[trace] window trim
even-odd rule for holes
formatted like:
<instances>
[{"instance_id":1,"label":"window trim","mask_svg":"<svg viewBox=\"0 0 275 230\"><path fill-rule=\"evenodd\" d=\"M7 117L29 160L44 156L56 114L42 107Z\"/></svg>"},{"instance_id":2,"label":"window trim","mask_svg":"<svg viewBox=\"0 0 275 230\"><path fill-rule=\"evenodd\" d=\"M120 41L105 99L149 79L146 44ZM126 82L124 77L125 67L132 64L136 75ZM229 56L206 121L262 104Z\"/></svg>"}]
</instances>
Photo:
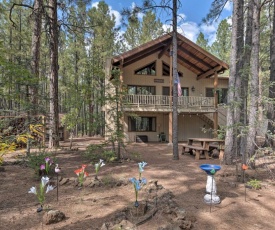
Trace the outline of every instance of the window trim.
<instances>
[{"instance_id":1,"label":"window trim","mask_svg":"<svg viewBox=\"0 0 275 230\"><path fill-rule=\"evenodd\" d=\"M129 87L135 87L135 94L132 95L147 95L145 94L137 94L137 87L150 87L154 88L154 94L150 94L152 95L156 95L156 86L154 85L150 86L152 85L127 85L127 92L129 95Z\"/></svg>"},{"instance_id":2,"label":"window trim","mask_svg":"<svg viewBox=\"0 0 275 230\"><path fill-rule=\"evenodd\" d=\"M162 62L162 76L167 77L171 76L170 75L170 65L163 61ZM168 75L164 75L163 72L163 65L166 65L169 69L169 71ZM180 71L178 71L179 77L183 77L183 73Z\"/></svg>"},{"instance_id":3,"label":"window trim","mask_svg":"<svg viewBox=\"0 0 275 230\"><path fill-rule=\"evenodd\" d=\"M148 125L152 127L152 130L132 130L132 125L131 123L134 118L135 120L135 117L128 116L128 132L156 132L157 130L157 117L153 116L137 116L140 118L152 118L152 122L151 126L149 123ZM135 125L136 127L136 122Z\"/></svg>"},{"instance_id":4,"label":"window trim","mask_svg":"<svg viewBox=\"0 0 275 230\"><path fill-rule=\"evenodd\" d=\"M157 61L156 60L139 68L134 70L134 75L145 76L157 76ZM153 65L151 64L155 64L155 74L141 74L135 73L139 71L140 71L150 65Z\"/></svg>"}]
</instances>

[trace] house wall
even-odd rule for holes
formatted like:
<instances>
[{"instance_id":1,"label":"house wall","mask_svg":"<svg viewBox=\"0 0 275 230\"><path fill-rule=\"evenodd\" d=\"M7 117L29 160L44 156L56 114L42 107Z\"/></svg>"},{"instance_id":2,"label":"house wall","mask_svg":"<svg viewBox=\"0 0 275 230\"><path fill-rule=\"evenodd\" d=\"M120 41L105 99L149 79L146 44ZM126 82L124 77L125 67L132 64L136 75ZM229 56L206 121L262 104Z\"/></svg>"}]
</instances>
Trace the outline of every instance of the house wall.
<instances>
[{"instance_id":1,"label":"house wall","mask_svg":"<svg viewBox=\"0 0 275 230\"><path fill-rule=\"evenodd\" d=\"M208 125L196 115L178 115L178 141L187 141L191 137L211 138L213 137L212 133L207 133L203 132L202 128L210 129L210 126ZM137 115L143 116L147 116L156 117L156 132L128 132L128 117L127 113L124 117L124 132L127 142L136 142L136 135L146 135L149 142L158 142L158 133L164 132L168 141L169 125L169 113L140 113Z\"/></svg>"},{"instance_id":2,"label":"house wall","mask_svg":"<svg viewBox=\"0 0 275 230\"><path fill-rule=\"evenodd\" d=\"M123 83L126 85L139 85L156 86L156 95L162 95L162 86L169 86L170 76L162 76L162 61L170 65L170 58L164 55L162 59L158 59L157 54L152 54L145 59L141 59L133 64L129 65L123 69ZM181 87L189 87L189 96L205 96L206 92L206 88L213 88L214 78L203 79L201 80L196 80L196 75L178 63L178 71L183 73L183 77L180 77ZM151 63L155 61L157 62L156 71L156 76L146 75L134 75L134 71ZM220 88L228 88L228 79L219 79L218 84ZM155 83L154 80L157 79L163 79L165 83ZM192 86L194 86L195 90L194 92L190 91Z\"/></svg>"},{"instance_id":3,"label":"house wall","mask_svg":"<svg viewBox=\"0 0 275 230\"><path fill-rule=\"evenodd\" d=\"M170 58L164 55L162 59L158 59L157 54L153 54L144 59L142 59L132 64L125 67L122 72L123 82L124 85L133 85L156 86L156 95L162 95L162 87L164 86L169 87L170 76L162 76L162 61L169 65L170 65ZM128 132L128 115L124 113L124 129L125 141L132 142L136 142L136 135L147 135L149 143L150 142L158 141L158 134L162 132L166 133L166 138L168 141L169 125L169 114L166 112L136 112L137 115L142 116L147 116L156 117L156 132ZM203 121L197 114L186 114L178 116L178 141L187 141L191 137L213 137L212 133L206 133L201 129L210 129L210 126ZM189 87L189 96L206 96L206 88L214 88L214 78L212 78L197 80L195 74L179 64L178 65L178 71L183 73L183 77L180 77L181 87ZM146 75L135 75L134 71L145 66L155 61L156 61L156 76ZM219 79L218 84L218 88L228 88L228 79ZM112 127L112 117L106 115L106 120ZM164 83L157 83L153 81L156 79L163 79ZM194 85L195 90L193 93L191 89ZM111 106L106 105L106 110Z\"/></svg>"}]
</instances>

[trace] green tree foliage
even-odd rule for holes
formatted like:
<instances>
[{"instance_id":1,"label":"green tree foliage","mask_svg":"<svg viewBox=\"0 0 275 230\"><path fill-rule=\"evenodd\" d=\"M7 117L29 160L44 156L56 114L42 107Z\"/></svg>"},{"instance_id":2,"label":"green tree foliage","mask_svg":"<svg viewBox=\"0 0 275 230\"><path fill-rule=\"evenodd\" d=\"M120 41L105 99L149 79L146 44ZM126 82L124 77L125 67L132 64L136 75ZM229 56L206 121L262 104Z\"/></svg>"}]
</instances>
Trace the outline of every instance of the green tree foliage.
<instances>
[{"instance_id":1,"label":"green tree foliage","mask_svg":"<svg viewBox=\"0 0 275 230\"><path fill-rule=\"evenodd\" d=\"M162 28L163 24L161 23L160 19L157 19L155 13L151 12L153 11L149 11L147 12L146 12L142 20L141 27L140 40L140 44L143 44L157 38L162 35L164 34L164 29Z\"/></svg>"},{"instance_id":2,"label":"green tree foliage","mask_svg":"<svg viewBox=\"0 0 275 230\"><path fill-rule=\"evenodd\" d=\"M213 43L210 48L211 53L214 54L214 55L227 63L229 63L230 56L231 36L231 27L229 23L228 24L227 19L223 19L220 23L218 27L216 35L216 39Z\"/></svg>"},{"instance_id":3,"label":"green tree foliage","mask_svg":"<svg viewBox=\"0 0 275 230\"><path fill-rule=\"evenodd\" d=\"M123 36L126 42L126 50L129 50L134 48L147 42L157 38L158 37L164 34L163 24L161 23L160 19L157 19L155 13L152 11L146 11L141 21L136 14L132 14L129 18L128 16L128 25L126 30Z\"/></svg>"},{"instance_id":4,"label":"green tree foliage","mask_svg":"<svg viewBox=\"0 0 275 230\"><path fill-rule=\"evenodd\" d=\"M210 48L208 44L208 38L207 40L202 32L200 32L197 38L196 43L198 45L202 48L208 51L209 51Z\"/></svg>"},{"instance_id":5,"label":"green tree foliage","mask_svg":"<svg viewBox=\"0 0 275 230\"><path fill-rule=\"evenodd\" d=\"M127 43L127 50L130 50L140 45L140 21L139 21L137 16L135 15L131 15L133 16L129 17L129 23L126 30L124 34L124 38Z\"/></svg>"}]
</instances>

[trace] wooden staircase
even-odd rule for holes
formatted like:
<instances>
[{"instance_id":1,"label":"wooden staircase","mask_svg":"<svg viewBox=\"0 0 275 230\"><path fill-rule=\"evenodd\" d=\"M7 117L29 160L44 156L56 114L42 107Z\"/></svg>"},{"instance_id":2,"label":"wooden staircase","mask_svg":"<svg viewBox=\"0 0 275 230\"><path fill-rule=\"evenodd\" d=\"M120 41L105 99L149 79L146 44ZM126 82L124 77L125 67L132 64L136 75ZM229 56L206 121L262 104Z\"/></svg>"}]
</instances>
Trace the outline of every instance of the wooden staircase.
<instances>
[{"instance_id":1,"label":"wooden staircase","mask_svg":"<svg viewBox=\"0 0 275 230\"><path fill-rule=\"evenodd\" d=\"M227 112L225 108L221 107L219 107L218 110L218 128L222 127L220 126L225 126L226 124L226 112ZM214 121L213 114L201 114L200 113L199 118L202 120L211 127L214 128Z\"/></svg>"}]
</instances>

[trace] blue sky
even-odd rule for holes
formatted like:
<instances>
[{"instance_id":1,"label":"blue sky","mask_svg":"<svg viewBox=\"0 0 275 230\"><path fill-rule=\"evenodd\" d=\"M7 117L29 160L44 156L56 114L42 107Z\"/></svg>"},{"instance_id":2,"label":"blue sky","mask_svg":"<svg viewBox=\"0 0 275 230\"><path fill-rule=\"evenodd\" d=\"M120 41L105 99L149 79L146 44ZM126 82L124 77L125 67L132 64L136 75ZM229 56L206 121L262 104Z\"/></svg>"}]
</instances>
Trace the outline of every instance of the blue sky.
<instances>
[{"instance_id":1,"label":"blue sky","mask_svg":"<svg viewBox=\"0 0 275 230\"><path fill-rule=\"evenodd\" d=\"M217 21L210 25L203 24L202 19L206 16L209 11L211 4L212 0L181 0L181 8L177 11L180 16L178 20L178 31L191 40L195 42L200 31L204 33L210 44L215 40L216 31L219 23L222 19L227 18L231 14L232 8L232 3L228 3L225 8L221 16ZM111 13L115 15L117 19L116 24L118 27L120 24L121 17L120 12L124 8L132 7L134 4L141 5L142 0L104 0L110 7ZM171 18L167 13L163 12L156 15L159 16L164 24L165 27L169 27L169 21L166 20ZM92 6L96 6L98 1L92 1ZM159 2L162 0L155 0L155 2Z\"/></svg>"}]
</instances>

